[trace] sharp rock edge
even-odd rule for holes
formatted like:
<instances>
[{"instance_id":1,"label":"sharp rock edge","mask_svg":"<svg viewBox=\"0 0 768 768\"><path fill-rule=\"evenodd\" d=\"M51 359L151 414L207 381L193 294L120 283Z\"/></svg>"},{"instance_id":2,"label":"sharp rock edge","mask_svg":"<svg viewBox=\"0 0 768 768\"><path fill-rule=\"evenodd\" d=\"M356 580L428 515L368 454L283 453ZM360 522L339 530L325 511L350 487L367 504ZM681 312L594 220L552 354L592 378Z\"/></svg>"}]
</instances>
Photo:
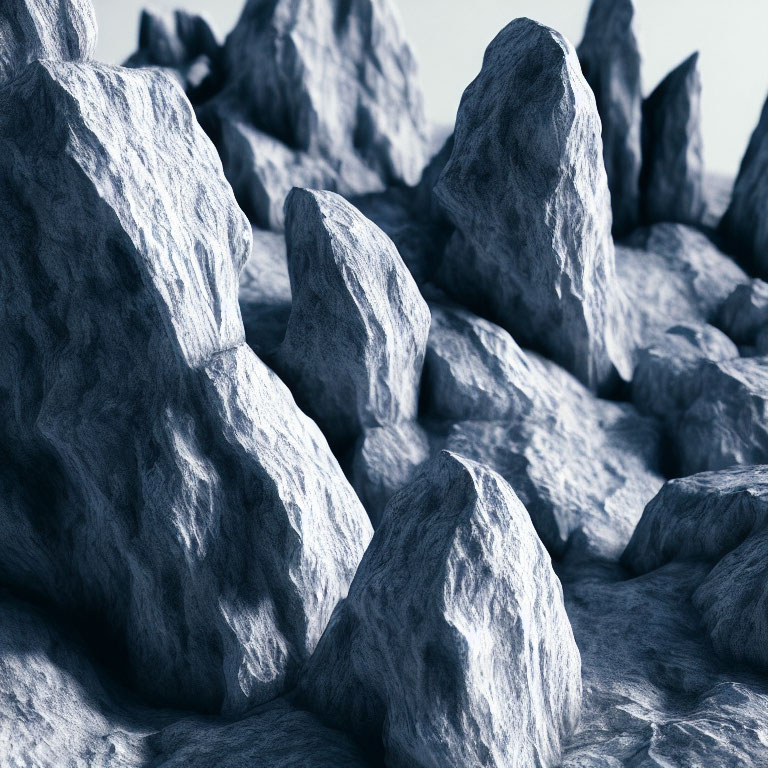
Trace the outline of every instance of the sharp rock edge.
<instances>
[{"instance_id":1,"label":"sharp rock edge","mask_svg":"<svg viewBox=\"0 0 768 768\"><path fill-rule=\"evenodd\" d=\"M702 221L705 208L703 180L704 174L703 145L701 131L701 79L698 62L700 54L694 53L664 79L643 104L643 157L642 186L644 219L650 222L678 222L696 225Z\"/></svg>"},{"instance_id":2,"label":"sharp rock edge","mask_svg":"<svg viewBox=\"0 0 768 768\"><path fill-rule=\"evenodd\" d=\"M368 518L316 426L298 410L288 390L245 345L237 297L238 273L250 250L250 229L224 177L213 146L197 124L181 89L161 72L49 61L33 64L0 92L0 225L4 233L4 268L0 277L0 333L5 350L0 371L2 449L0 571L3 580L108 632L100 641L120 649L132 680L149 698L202 709L235 711L282 693L322 633L335 604L345 594L371 533Z\"/></svg>"},{"instance_id":3,"label":"sharp rock edge","mask_svg":"<svg viewBox=\"0 0 768 768\"><path fill-rule=\"evenodd\" d=\"M602 125L603 154L612 204L614 234L620 236L631 232L640 221L640 196L642 104L641 59L634 29L635 7L633 0L592 0L583 38L577 52L584 76L594 94Z\"/></svg>"},{"instance_id":4,"label":"sharp rock edge","mask_svg":"<svg viewBox=\"0 0 768 768\"><path fill-rule=\"evenodd\" d=\"M480 74L464 93L457 117L454 148L434 191L459 231L450 244L440 271L440 281L460 302L491 315L525 345L540 349L593 389L607 392L616 384L617 372L626 380L632 373L624 330L620 293L616 281L609 195L603 163L600 120L591 91L584 80L573 47L555 31L527 19L518 19L503 29L487 49Z\"/></svg>"},{"instance_id":5,"label":"sharp rock edge","mask_svg":"<svg viewBox=\"0 0 768 768\"><path fill-rule=\"evenodd\" d=\"M427 158L428 131L414 57L404 36L397 11L389 0L309 0L299 3L289 0L250 0L225 45L223 86L219 95L201 111L201 118L216 138L237 195L256 225L280 229L283 225L281 205L293 185L329 188L346 196L379 190L390 184L417 182ZM271 159L280 156L279 168Z\"/></svg>"},{"instance_id":6,"label":"sharp rock edge","mask_svg":"<svg viewBox=\"0 0 768 768\"><path fill-rule=\"evenodd\" d=\"M315 418L333 445L342 445L357 438L364 428L392 425L417 418L419 385L430 323L429 309L390 238L336 193L294 189L286 201L287 245L293 304L285 337L276 357L276 365L297 396L297 401Z\"/></svg>"},{"instance_id":7,"label":"sharp rock edge","mask_svg":"<svg viewBox=\"0 0 768 768\"><path fill-rule=\"evenodd\" d=\"M90 0L4 0L0 6L0 85L18 76L29 63L38 60L80 61L91 59L96 45L97 29L95 13Z\"/></svg>"},{"instance_id":8,"label":"sharp rock edge","mask_svg":"<svg viewBox=\"0 0 768 768\"><path fill-rule=\"evenodd\" d=\"M556 765L562 742L578 722L581 699L580 658L563 605L561 588L525 509L509 485L495 473L454 454L443 452L392 500L353 581L348 598L339 605L301 680L301 696L329 720L372 740L382 739L388 765L400 768L477 765L498 766Z\"/></svg>"}]
</instances>

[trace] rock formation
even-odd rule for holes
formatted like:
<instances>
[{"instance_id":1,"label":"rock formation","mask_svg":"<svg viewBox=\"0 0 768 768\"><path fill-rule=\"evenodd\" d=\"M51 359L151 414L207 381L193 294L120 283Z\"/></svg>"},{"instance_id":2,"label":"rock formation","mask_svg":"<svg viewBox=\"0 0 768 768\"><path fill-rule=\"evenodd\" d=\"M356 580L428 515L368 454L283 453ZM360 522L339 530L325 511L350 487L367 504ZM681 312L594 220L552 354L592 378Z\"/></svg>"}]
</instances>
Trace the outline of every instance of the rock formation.
<instances>
[{"instance_id":1,"label":"rock formation","mask_svg":"<svg viewBox=\"0 0 768 768\"><path fill-rule=\"evenodd\" d=\"M721 305L716 321L718 326L724 330L739 346L755 346L760 331L768 324L768 284L758 278L751 281L739 284Z\"/></svg>"},{"instance_id":2,"label":"rock formation","mask_svg":"<svg viewBox=\"0 0 768 768\"><path fill-rule=\"evenodd\" d=\"M4 0L0 9L0 85L20 75L28 64L37 60L84 61L92 57L96 44L97 28L94 10L90 0Z\"/></svg>"},{"instance_id":3,"label":"rock formation","mask_svg":"<svg viewBox=\"0 0 768 768\"><path fill-rule=\"evenodd\" d=\"M276 365L293 390L300 405L314 417L334 446L353 440L364 428L392 425L417 417L419 384L430 323L429 309L389 237L335 193L295 189L286 201L288 258L293 299L293 306L285 338L277 354Z\"/></svg>"},{"instance_id":4,"label":"rock formation","mask_svg":"<svg viewBox=\"0 0 768 768\"><path fill-rule=\"evenodd\" d=\"M33 63L0 93L0 225L4 233L0 337L7 352L0 367L2 470L0 580L104 632L134 685L152 700L211 710L236 710L274 697L289 686L296 669L321 636L334 605L345 593L371 532L366 516L316 426L300 413L285 386L247 349L236 299L238 272L250 250L250 230L231 193L215 153L180 89L162 73L48 61Z\"/></svg>"},{"instance_id":5,"label":"rock formation","mask_svg":"<svg viewBox=\"0 0 768 768\"><path fill-rule=\"evenodd\" d=\"M703 147L701 133L701 81L697 52L684 61L663 80L643 104L643 158L642 185L644 218L650 222L677 222L695 224L701 223L705 207L703 183L704 173Z\"/></svg>"},{"instance_id":6,"label":"rock formation","mask_svg":"<svg viewBox=\"0 0 768 768\"><path fill-rule=\"evenodd\" d=\"M723 236L730 244L738 260L751 271L764 278L768 278L768 220L764 203L768 194L768 100L763 108L759 122L752 135L734 186L730 204L721 222L720 231Z\"/></svg>"},{"instance_id":7,"label":"rock formation","mask_svg":"<svg viewBox=\"0 0 768 768\"><path fill-rule=\"evenodd\" d=\"M393 498L353 581L348 598L340 604L305 672L301 687L302 697L338 726L350 727L363 737L382 739L388 766L503 766L556 765L562 742L578 721L581 695L580 662L562 602L562 594L547 554L535 534L526 511L511 488L496 474L456 455L444 452L407 487Z\"/></svg>"},{"instance_id":8,"label":"rock formation","mask_svg":"<svg viewBox=\"0 0 768 768\"><path fill-rule=\"evenodd\" d=\"M599 116L573 49L560 34L527 19L518 19L503 29L487 49L480 74L464 93L457 118L454 149L434 191L462 235L447 251L440 278L456 299L483 311L513 333L518 342L541 350L594 389L610 389L618 372L627 379L631 372L623 337L615 277L609 194L602 159ZM476 173L479 165L487 172Z\"/></svg>"},{"instance_id":9,"label":"rock formation","mask_svg":"<svg viewBox=\"0 0 768 768\"><path fill-rule=\"evenodd\" d=\"M611 197L614 234L621 235L629 233L639 222L640 203L641 141L642 106L641 60L634 28L635 9L633 0L592 0L583 39L578 48L578 56L584 76L593 92L602 124L603 154Z\"/></svg>"}]
</instances>

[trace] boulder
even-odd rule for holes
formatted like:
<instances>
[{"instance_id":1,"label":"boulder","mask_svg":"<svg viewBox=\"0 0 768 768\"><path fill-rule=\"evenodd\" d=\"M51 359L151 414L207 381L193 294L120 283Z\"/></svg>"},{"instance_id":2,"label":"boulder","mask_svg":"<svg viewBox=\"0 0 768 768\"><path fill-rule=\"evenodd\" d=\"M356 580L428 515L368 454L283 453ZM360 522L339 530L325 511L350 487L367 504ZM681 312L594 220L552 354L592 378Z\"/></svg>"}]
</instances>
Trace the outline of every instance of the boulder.
<instances>
[{"instance_id":1,"label":"boulder","mask_svg":"<svg viewBox=\"0 0 768 768\"><path fill-rule=\"evenodd\" d=\"M717 325L724 331L739 345L754 346L760 332L768 323L768 284L758 278L754 280L737 285L732 292L721 306L717 316Z\"/></svg>"},{"instance_id":2,"label":"boulder","mask_svg":"<svg viewBox=\"0 0 768 768\"><path fill-rule=\"evenodd\" d=\"M415 419L418 408L419 386L430 322L429 309L391 240L344 199L334 193L295 189L286 201L288 258L293 304L284 340L276 355L275 364L296 395L298 403L317 421L332 444L339 446L355 439L365 428L391 425Z\"/></svg>"},{"instance_id":3,"label":"boulder","mask_svg":"<svg viewBox=\"0 0 768 768\"><path fill-rule=\"evenodd\" d=\"M238 273L251 250L250 227L234 200L216 154L179 87L162 72L48 61L34 64L0 92L0 222L3 234L3 268L0 272L0 341L7 352L0 363L0 467L0 580L67 614L99 639L130 682L149 700L199 709L236 711L275 697L291 685L300 664L311 653L339 599L344 596L372 531L366 515L318 428L300 412L287 389L246 346L237 300Z\"/></svg>"},{"instance_id":4,"label":"boulder","mask_svg":"<svg viewBox=\"0 0 768 768\"><path fill-rule=\"evenodd\" d=\"M512 489L497 474L458 456L444 451L392 500L354 579L348 598L340 604L302 679L300 695L331 722L353 730L366 740L382 739L388 766L555 766L563 740L573 729L579 717L581 689L579 656L562 602L561 590L548 556L532 528L528 514Z\"/></svg>"},{"instance_id":5,"label":"boulder","mask_svg":"<svg viewBox=\"0 0 768 768\"><path fill-rule=\"evenodd\" d=\"M38 60L83 61L92 58L96 47L97 29L95 13L90 0L4 0L0 9L0 85L18 76L29 63Z\"/></svg>"},{"instance_id":6,"label":"boulder","mask_svg":"<svg viewBox=\"0 0 768 768\"><path fill-rule=\"evenodd\" d=\"M603 154L611 197L613 216L613 231L618 236L632 231L639 222L640 198L642 98L641 59L634 29L635 7L633 0L592 0L583 39L577 51L583 74L594 94L602 125Z\"/></svg>"},{"instance_id":7,"label":"boulder","mask_svg":"<svg viewBox=\"0 0 768 768\"><path fill-rule=\"evenodd\" d=\"M209 76L217 76L223 49L216 34L204 17L179 10L144 9L141 14L138 49L123 65L129 67L159 66L176 78L191 97Z\"/></svg>"},{"instance_id":8,"label":"boulder","mask_svg":"<svg viewBox=\"0 0 768 768\"><path fill-rule=\"evenodd\" d=\"M768 218L765 202L768 197L768 100L763 108L758 124L752 135L734 186L730 204L720 224L720 232L729 244L739 262L756 275L768 279Z\"/></svg>"},{"instance_id":9,"label":"boulder","mask_svg":"<svg viewBox=\"0 0 768 768\"><path fill-rule=\"evenodd\" d=\"M696 52L665 77L643 104L643 155L642 186L644 219L649 222L678 222L696 225L702 221L705 209L703 181L704 177L704 165L701 129L701 79Z\"/></svg>"},{"instance_id":10,"label":"boulder","mask_svg":"<svg viewBox=\"0 0 768 768\"><path fill-rule=\"evenodd\" d=\"M511 332L519 343L539 349L595 390L609 390L615 384L617 371L628 380L632 367L626 351L615 271L609 194L602 157L601 126L593 95L583 77L573 48L560 34L529 19L517 19L500 32L486 52L481 72L465 92L458 113L453 151L434 190L459 232L447 250L439 275L440 282L457 300L487 315Z\"/></svg>"}]
</instances>

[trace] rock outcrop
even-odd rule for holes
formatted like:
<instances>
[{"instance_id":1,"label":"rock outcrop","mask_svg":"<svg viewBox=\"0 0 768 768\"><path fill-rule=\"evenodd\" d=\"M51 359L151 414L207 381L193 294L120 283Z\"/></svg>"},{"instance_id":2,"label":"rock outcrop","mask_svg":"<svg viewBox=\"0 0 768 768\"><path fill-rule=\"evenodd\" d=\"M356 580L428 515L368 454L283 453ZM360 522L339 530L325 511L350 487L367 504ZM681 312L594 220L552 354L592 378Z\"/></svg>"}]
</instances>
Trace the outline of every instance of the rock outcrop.
<instances>
[{"instance_id":1,"label":"rock outcrop","mask_svg":"<svg viewBox=\"0 0 768 768\"><path fill-rule=\"evenodd\" d=\"M347 599L340 604L302 678L301 695L330 720L371 740L382 738L388 766L503 766L556 765L563 740L579 718L581 687L579 656L562 602L561 589L551 567L549 557L535 534L526 511L511 488L495 473L446 451L426 467L409 486L393 498L356 575Z\"/></svg>"},{"instance_id":2,"label":"rock outcrop","mask_svg":"<svg viewBox=\"0 0 768 768\"><path fill-rule=\"evenodd\" d=\"M434 191L460 233L447 250L439 278L455 298L499 322L524 345L539 349L595 390L608 390L616 382L617 372L629 379L631 369L621 325L622 317L616 285L609 196L602 156L601 127L593 96L582 75L572 46L555 31L527 19L518 19L507 26L488 47L479 77L466 89L458 113L453 151Z\"/></svg>"},{"instance_id":3,"label":"rock outcrop","mask_svg":"<svg viewBox=\"0 0 768 768\"><path fill-rule=\"evenodd\" d=\"M288 258L293 300L293 306L284 340L276 356L276 366L293 390L300 405L314 417L334 446L354 440L365 428L392 425L414 419L417 415L419 386L430 322L429 309L391 240L344 199L334 193L295 189L286 201Z\"/></svg>"},{"instance_id":4,"label":"rock outcrop","mask_svg":"<svg viewBox=\"0 0 768 768\"><path fill-rule=\"evenodd\" d=\"M37 60L84 61L92 57L96 46L97 30L95 13L90 0L4 0L0 9L0 85L18 76L28 64Z\"/></svg>"},{"instance_id":5,"label":"rock outcrop","mask_svg":"<svg viewBox=\"0 0 768 768\"><path fill-rule=\"evenodd\" d=\"M641 59L634 30L635 7L633 0L592 0L583 40L578 48L578 56L584 76L594 94L602 125L603 154L611 197L614 233L620 236L628 233L638 224L640 211L641 136L642 108Z\"/></svg>"},{"instance_id":6,"label":"rock outcrop","mask_svg":"<svg viewBox=\"0 0 768 768\"><path fill-rule=\"evenodd\" d=\"M738 260L752 272L768 280L768 214L765 203L768 198L768 100L763 108L758 124L752 135L734 186L730 204L720 224L720 232L729 243Z\"/></svg>"},{"instance_id":7,"label":"rock outcrop","mask_svg":"<svg viewBox=\"0 0 768 768\"><path fill-rule=\"evenodd\" d=\"M201 119L226 159L225 166L239 199L252 207L247 211L256 225L281 228L280 207L293 186L312 186L336 191L346 196L378 190L389 184L417 183L427 158L428 132L414 58L402 32L399 17L390 0L310 0L300 3L289 0L250 0L225 45L223 86L219 94L201 110ZM254 194L266 199L258 206L251 205ZM249 171L257 177L251 184L247 178Z\"/></svg>"},{"instance_id":8,"label":"rock outcrop","mask_svg":"<svg viewBox=\"0 0 768 768\"><path fill-rule=\"evenodd\" d=\"M234 200L213 147L196 122L190 104L173 80L156 71L48 61L34 63L0 93L0 226L3 232L3 268L0 272L0 342L6 350L0 368L2 470L0 474L0 580L102 632L128 678L147 698L201 709L234 711L274 697L290 685L296 670L315 646L337 601L343 597L371 533L367 517L317 427L298 410L289 392L246 346L237 300L238 273L250 250L250 228Z\"/></svg>"},{"instance_id":9,"label":"rock outcrop","mask_svg":"<svg viewBox=\"0 0 768 768\"><path fill-rule=\"evenodd\" d=\"M217 77L222 52L222 48L214 31L204 17L179 10L166 10L144 9L141 16L138 49L124 64L128 67L161 67L177 79L188 94L194 98L194 91L202 86L207 77Z\"/></svg>"},{"instance_id":10,"label":"rock outcrop","mask_svg":"<svg viewBox=\"0 0 768 768\"><path fill-rule=\"evenodd\" d=\"M643 212L647 222L677 222L697 225L701 222L705 208L703 181L704 177L703 146L701 132L701 80L696 52L665 77L643 104L643 161L642 178Z\"/></svg>"},{"instance_id":11,"label":"rock outcrop","mask_svg":"<svg viewBox=\"0 0 768 768\"><path fill-rule=\"evenodd\" d=\"M721 306L716 319L716 324L735 342L741 346L755 347L758 336L768 324L768 284L759 279L737 285Z\"/></svg>"}]
</instances>

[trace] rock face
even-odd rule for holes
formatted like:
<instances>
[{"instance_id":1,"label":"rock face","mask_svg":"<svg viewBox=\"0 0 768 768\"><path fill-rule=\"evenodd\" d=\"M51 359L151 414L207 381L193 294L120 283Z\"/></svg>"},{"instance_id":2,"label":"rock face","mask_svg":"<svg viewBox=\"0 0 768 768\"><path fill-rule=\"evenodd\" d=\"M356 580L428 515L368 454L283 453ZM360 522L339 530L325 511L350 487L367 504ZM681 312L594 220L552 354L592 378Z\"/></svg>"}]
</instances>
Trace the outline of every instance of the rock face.
<instances>
[{"instance_id":1,"label":"rock face","mask_svg":"<svg viewBox=\"0 0 768 768\"><path fill-rule=\"evenodd\" d=\"M737 177L733 190L731 202L721 222L720 229L721 233L729 242L740 262L761 277L768 278L768 219L765 202L768 197L768 100L763 108L759 122L752 136Z\"/></svg>"},{"instance_id":2,"label":"rock face","mask_svg":"<svg viewBox=\"0 0 768 768\"><path fill-rule=\"evenodd\" d=\"M4 0L0 9L0 85L20 74L28 64L36 60L48 59L66 61L78 61L90 59L95 51L97 28L94 10L90 0Z\"/></svg>"},{"instance_id":3,"label":"rock face","mask_svg":"<svg viewBox=\"0 0 768 768\"><path fill-rule=\"evenodd\" d=\"M513 490L495 473L445 451L406 488L393 498L356 575L347 599L340 604L302 679L302 695L333 722L355 729L361 736L374 739L381 734L389 766L487 765L500 766L556 765L563 738L574 728L579 716L581 689L579 656L562 603L561 590L548 558Z\"/></svg>"},{"instance_id":4,"label":"rock face","mask_svg":"<svg viewBox=\"0 0 768 768\"><path fill-rule=\"evenodd\" d=\"M139 48L124 64L129 67L140 67L155 66L163 68L176 77L189 94L219 67L222 48L214 32L205 18L179 10L145 10L141 12Z\"/></svg>"},{"instance_id":5,"label":"rock face","mask_svg":"<svg viewBox=\"0 0 768 768\"><path fill-rule=\"evenodd\" d=\"M715 649L722 655L768 669L766 645L768 626L765 613L768 534L768 469L763 466L733 468L718 472L709 472L668 482L647 508L624 556L625 563L637 573L645 573L672 561L704 561L712 569L702 573L692 600L701 613Z\"/></svg>"},{"instance_id":6,"label":"rock face","mask_svg":"<svg viewBox=\"0 0 768 768\"><path fill-rule=\"evenodd\" d=\"M457 118L454 149L434 191L461 234L446 254L439 278L455 298L493 317L523 344L538 348L594 389L610 389L618 371L627 379L631 372L620 327L621 313L617 302L609 195L602 158L601 125L590 89L582 77L576 53L561 35L528 19L518 19L503 29L487 49L480 74L464 93Z\"/></svg>"},{"instance_id":7,"label":"rock face","mask_svg":"<svg viewBox=\"0 0 768 768\"><path fill-rule=\"evenodd\" d=\"M662 81L643 104L643 159L642 182L644 218L649 222L661 222L668 221L695 224L701 223L705 207L703 183L704 173L703 147L701 132L701 81L697 52L683 62Z\"/></svg>"},{"instance_id":8,"label":"rock face","mask_svg":"<svg viewBox=\"0 0 768 768\"><path fill-rule=\"evenodd\" d=\"M105 631L126 675L150 700L182 703L185 707L235 710L272 698L284 690L322 633L335 603L344 595L371 533L367 518L316 426L299 411L286 387L247 349L236 299L238 272L250 251L250 228L234 201L216 155L180 89L163 73L48 61L34 64L0 93L0 224L3 234L3 269L0 275L0 342L7 351L0 367L2 469L0 473L0 580Z\"/></svg>"},{"instance_id":9,"label":"rock face","mask_svg":"<svg viewBox=\"0 0 768 768\"><path fill-rule=\"evenodd\" d=\"M745 346L755 346L760 331L768 324L768 284L758 278L738 285L721 306L717 318L717 325L725 331L737 344Z\"/></svg>"},{"instance_id":10,"label":"rock face","mask_svg":"<svg viewBox=\"0 0 768 768\"><path fill-rule=\"evenodd\" d=\"M342 198L334 193L295 189L286 201L288 258L293 299L293 306L285 338L277 355L277 366L295 393L299 404L313 416L333 444L338 445L354 439L364 428L391 425L414 419L417 415L419 385L430 322L429 309L390 239Z\"/></svg>"},{"instance_id":11,"label":"rock face","mask_svg":"<svg viewBox=\"0 0 768 768\"><path fill-rule=\"evenodd\" d=\"M583 40L578 49L578 56L584 76L593 92L602 124L603 152L613 211L613 232L621 236L631 231L639 222L640 194L642 99L641 72L641 60L634 28L635 9L633 0L592 0Z\"/></svg>"},{"instance_id":12,"label":"rock face","mask_svg":"<svg viewBox=\"0 0 768 768\"><path fill-rule=\"evenodd\" d=\"M249 211L257 225L280 227L279 208L292 186L321 186L348 196L380 189L389 184L417 183L427 158L428 132L414 58L401 30L400 20L390 0L313 0L297 3L292 0L249 0L239 21L226 41L224 87L213 103L206 106L201 116L205 125L213 125L213 136L223 154L233 159L228 168L239 169L248 156L243 154L243 125L283 143L279 164L274 160L277 149L257 132L245 140L257 144L248 167L260 178L255 183L269 199L269 204ZM322 174L323 185L307 180L307 173ZM236 192L249 186L237 178Z\"/></svg>"}]
</instances>

